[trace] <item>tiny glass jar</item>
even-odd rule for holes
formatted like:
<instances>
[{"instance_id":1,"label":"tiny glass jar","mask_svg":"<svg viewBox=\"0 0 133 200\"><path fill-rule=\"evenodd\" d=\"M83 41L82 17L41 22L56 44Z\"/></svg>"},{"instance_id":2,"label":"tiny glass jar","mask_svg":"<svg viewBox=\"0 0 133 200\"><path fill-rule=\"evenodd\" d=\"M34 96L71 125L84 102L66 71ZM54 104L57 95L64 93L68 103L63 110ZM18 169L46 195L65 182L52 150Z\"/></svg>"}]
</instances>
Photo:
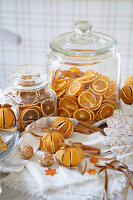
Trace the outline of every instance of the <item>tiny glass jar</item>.
<instances>
[{"instance_id":1,"label":"tiny glass jar","mask_svg":"<svg viewBox=\"0 0 133 200\"><path fill-rule=\"evenodd\" d=\"M55 115L56 111L57 103L56 93L50 88L49 83L49 79L47 75L44 72L42 68L38 66L28 65L24 65L16 68L14 72L11 75L9 79L9 86L4 89L4 93L9 100L16 109L17 117L18 124L20 131L24 131L27 125L43 117L51 116Z\"/></svg>"},{"instance_id":2,"label":"tiny glass jar","mask_svg":"<svg viewBox=\"0 0 133 200\"><path fill-rule=\"evenodd\" d=\"M51 87L56 92L57 96L57 116L72 117L78 120L87 121L91 123L102 120L112 115L113 115L115 109L118 109L119 105L119 98L120 76L120 53L119 53L116 40L110 36L103 33L97 32L92 30L92 24L87 21L78 21L74 26L74 31L63 34L58 36L50 41L50 47L51 49L48 56L48 64Z\"/></svg>"}]
</instances>

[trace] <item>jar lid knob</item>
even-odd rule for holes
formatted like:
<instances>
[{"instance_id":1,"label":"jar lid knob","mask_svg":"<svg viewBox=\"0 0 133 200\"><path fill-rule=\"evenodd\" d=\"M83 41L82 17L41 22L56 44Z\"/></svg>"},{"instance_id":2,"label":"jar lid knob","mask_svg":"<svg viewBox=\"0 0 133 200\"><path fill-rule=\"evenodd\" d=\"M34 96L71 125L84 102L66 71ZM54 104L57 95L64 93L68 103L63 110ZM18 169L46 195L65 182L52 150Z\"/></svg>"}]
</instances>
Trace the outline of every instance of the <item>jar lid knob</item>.
<instances>
[{"instance_id":1,"label":"jar lid knob","mask_svg":"<svg viewBox=\"0 0 133 200\"><path fill-rule=\"evenodd\" d=\"M91 33L92 28L92 24L90 22L86 21L79 21L74 24L74 28L76 35L81 36L85 36Z\"/></svg>"}]
</instances>

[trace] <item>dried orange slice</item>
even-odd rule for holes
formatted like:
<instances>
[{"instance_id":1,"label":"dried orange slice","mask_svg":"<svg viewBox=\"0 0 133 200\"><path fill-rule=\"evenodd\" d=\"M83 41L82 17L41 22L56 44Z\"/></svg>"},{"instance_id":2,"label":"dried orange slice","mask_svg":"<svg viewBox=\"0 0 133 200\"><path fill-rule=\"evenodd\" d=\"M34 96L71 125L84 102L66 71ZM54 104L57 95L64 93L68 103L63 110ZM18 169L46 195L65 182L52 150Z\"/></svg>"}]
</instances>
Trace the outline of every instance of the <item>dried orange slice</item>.
<instances>
[{"instance_id":1,"label":"dried orange slice","mask_svg":"<svg viewBox=\"0 0 133 200\"><path fill-rule=\"evenodd\" d=\"M57 109L57 116L66 117L70 118L71 116L71 114L67 108L61 107Z\"/></svg>"},{"instance_id":2,"label":"dried orange slice","mask_svg":"<svg viewBox=\"0 0 133 200\"><path fill-rule=\"evenodd\" d=\"M85 108L81 108L77 110L76 110L73 115L74 118L79 121L80 120L92 123L92 122L94 119L92 121L92 116L93 118L94 114L91 110L83 109Z\"/></svg>"},{"instance_id":3,"label":"dried orange slice","mask_svg":"<svg viewBox=\"0 0 133 200\"><path fill-rule=\"evenodd\" d=\"M56 110L55 105L53 101L49 99L44 100L41 104L41 109L44 116L53 116L54 115Z\"/></svg>"},{"instance_id":4,"label":"dried orange slice","mask_svg":"<svg viewBox=\"0 0 133 200\"><path fill-rule=\"evenodd\" d=\"M21 130L25 130L26 126L32 122L38 120L40 116L39 111L39 107L38 110L34 108L26 108L21 112L19 114L19 119L20 123L19 123Z\"/></svg>"},{"instance_id":5,"label":"dried orange slice","mask_svg":"<svg viewBox=\"0 0 133 200\"><path fill-rule=\"evenodd\" d=\"M70 67L69 69L71 72L80 71L80 69L76 67Z\"/></svg>"},{"instance_id":6,"label":"dried orange slice","mask_svg":"<svg viewBox=\"0 0 133 200\"><path fill-rule=\"evenodd\" d=\"M99 108L100 108L102 101L102 96L100 95L95 95L97 103L95 106L95 107L92 108L93 111L98 109Z\"/></svg>"},{"instance_id":7,"label":"dried orange slice","mask_svg":"<svg viewBox=\"0 0 133 200\"><path fill-rule=\"evenodd\" d=\"M67 86L66 91L66 95L74 97L78 96L83 90L83 84L80 82L72 82Z\"/></svg>"},{"instance_id":8,"label":"dried orange slice","mask_svg":"<svg viewBox=\"0 0 133 200\"><path fill-rule=\"evenodd\" d=\"M59 69L55 71L54 80L54 82L59 79L61 78L61 69Z\"/></svg>"},{"instance_id":9,"label":"dried orange slice","mask_svg":"<svg viewBox=\"0 0 133 200\"><path fill-rule=\"evenodd\" d=\"M117 87L117 85L116 81L110 81L109 87L108 88L105 94L104 95L105 98L109 99L113 99L115 95Z\"/></svg>"},{"instance_id":10,"label":"dried orange slice","mask_svg":"<svg viewBox=\"0 0 133 200\"><path fill-rule=\"evenodd\" d=\"M55 91L59 91L65 88L67 81L65 80L58 83L55 83L54 85L54 89Z\"/></svg>"},{"instance_id":11,"label":"dried orange slice","mask_svg":"<svg viewBox=\"0 0 133 200\"><path fill-rule=\"evenodd\" d=\"M57 98L59 98L65 93L65 89L64 89L60 91L58 91L56 92Z\"/></svg>"},{"instance_id":12,"label":"dried orange slice","mask_svg":"<svg viewBox=\"0 0 133 200\"><path fill-rule=\"evenodd\" d=\"M64 96L66 97L62 97L64 98L60 99L59 103L59 107L63 107L69 110L70 113L72 113L76 110L78 109L78 104L77 104L75 100L74 102L74 99L70 97Z\"/></svg>"},{"instance_id":13,"label":"dried orange slice","mask_svg":"<svg viewBox=\"0 0 133 200\"><path fill-rule=\"evenodd\" d=\"M97 79L92 83L92 87L93 91L96 91L97 93L101 93L106 91L108 88L108 82L107 82L103 79L101 77Z\"/></svg>"},{"instance_id":14,"label":"dried orange slice","mask_svg":"<svg viewBox=\"0 0 133 200\"><path fill-rule=\"evenodd\" d=\"M38 103L42 103L45 99L51 99L51 94L49 92L45 91L45 88L41 88L43 89L37 91L37 97L36 98Z\"/></svg>"},{"instance_id":15,"label":"dried orange slice","mask_svg":"<svg viewBox=\"0 0 133 200\"><path fill-rule=\"evenodd\" d=\"M106 103L108 104L104 104L101 108L99 114L100 119L104 119L109 117L113 115L114 111L114 109L113 105Z\"/></svg>"},{"instance_id":16,"label":"dried orange slice","mask_svg":"<svg viewBox=\"0 0 133 200\"><path fill-rule=\"evenodd\" d=\"M106 99L105 98L102 102L102 105L107 104L105 103L111 104L114 108L115 109L119 108L118 107L116 102L112 100Z\"/></svg>"},{"instance_id":17,"label":"dried orange slice","mask_svg":"<svg viewBox=\"0 0 133 200\"><path fill-rule=\"evenodd\" d=\"M34 92L28 92L30 91L26 92L28 91L25 92L21 91L20 90L18 94L20 98L20 102L23 104L30 105L30 104L34 104L36 101L36 99L37 93L33 91Z\"/></svg>"},{"instance_id":18,"label":"dried orange slice","mask_svg":"<svg viewBox=\"0 0 133 200\"><path fill-rule=\"evenodd\" d=\"M88 90L89 91L85 91L81 93L78 97L78 101L81 107L89 109L95 107L97 103L97 101L95 95L93 94Z\"/></svg>"},{"instance_id":19,"label":"dried orange slice","mask_svg":"<svg viewBox=\"0 0 133 200\"><path fill-rule=\"evenodd\" d=\"M93 82L96 78L97 80L97 76L94 74L93 74L90 76L84 75L79 78L78 78L73 81L79 81L83 84L85 84L83 85Z\"/></svg>"}]
</instances>

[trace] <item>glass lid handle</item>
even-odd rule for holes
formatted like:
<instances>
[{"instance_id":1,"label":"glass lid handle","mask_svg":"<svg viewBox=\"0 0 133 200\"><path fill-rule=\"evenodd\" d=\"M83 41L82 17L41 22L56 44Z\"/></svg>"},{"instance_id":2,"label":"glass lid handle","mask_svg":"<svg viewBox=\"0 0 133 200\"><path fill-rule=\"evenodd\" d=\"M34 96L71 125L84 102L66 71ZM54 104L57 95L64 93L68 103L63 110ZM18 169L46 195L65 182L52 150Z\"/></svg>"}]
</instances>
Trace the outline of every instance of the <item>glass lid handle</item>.
<instances>
[{"instance_id":1,"label":"glass lid handle","mask_svg":"<svg viewBox=\"0 0 133 200\"><path fill-rule=\"evenodd\" d=\"M86 36L90 34L92 30L92 24L90 22L86 21L79 21L75 23L74 26L74 30L76 34L76 35L81 37L82 36Z\"/></svg>"}]
</instances>

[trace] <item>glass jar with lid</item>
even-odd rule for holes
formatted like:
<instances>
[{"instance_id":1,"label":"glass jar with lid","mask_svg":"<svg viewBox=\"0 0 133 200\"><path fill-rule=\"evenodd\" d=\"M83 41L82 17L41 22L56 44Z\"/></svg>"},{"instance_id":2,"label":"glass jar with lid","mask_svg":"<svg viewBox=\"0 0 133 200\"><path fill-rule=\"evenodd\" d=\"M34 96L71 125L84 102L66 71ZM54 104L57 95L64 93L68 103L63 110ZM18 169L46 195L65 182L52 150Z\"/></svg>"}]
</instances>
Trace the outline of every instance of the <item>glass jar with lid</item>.
<instances>
[{"instance_id":1,"label":"glass jar with lid","mask_svg":"<svg viewBox=\"0 0 133 200\"><path fill-rule=\"evenodd\" d=\"M48 56L48 65L51 85L52 89L56 92L57 96L57 115L67 117L73 117L78 120L87 121L91 123L102 120L112 115L113 115L115 109L117 109L119 104L119 96L120 74L120 54L117 47L117 41L110 36L103 33L97 32L92 30L92 26L90 22L86 21L78 21L74 26L74 31L63 34L58 36L50 41L50 46L51 50Z\"/></svg>"},{"instance_id":2,"label":"glass jar with lid","mask_svg":"<svg viewBox=\"0 0 133 200\"><path fill-rule=\"evenodd\" d=\"M56 112L56 103L57 105L56 93L50 88L49 83L49 78L44 72L42 68L38 66L28 65L24 65L16 68L14 72L11 75L9 79L9 85L4 91L5 94L16 109L17 117L18 124L21 131L24 131L27 125L34 121L35 121L44 116L44 117L49 116L53 116Z\"/></svg>"}]
</instances>

